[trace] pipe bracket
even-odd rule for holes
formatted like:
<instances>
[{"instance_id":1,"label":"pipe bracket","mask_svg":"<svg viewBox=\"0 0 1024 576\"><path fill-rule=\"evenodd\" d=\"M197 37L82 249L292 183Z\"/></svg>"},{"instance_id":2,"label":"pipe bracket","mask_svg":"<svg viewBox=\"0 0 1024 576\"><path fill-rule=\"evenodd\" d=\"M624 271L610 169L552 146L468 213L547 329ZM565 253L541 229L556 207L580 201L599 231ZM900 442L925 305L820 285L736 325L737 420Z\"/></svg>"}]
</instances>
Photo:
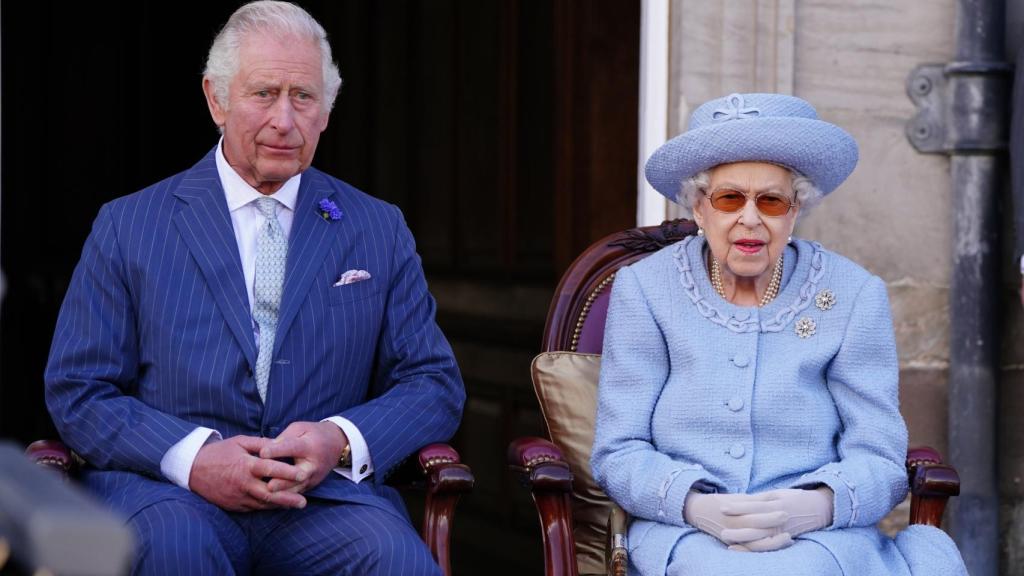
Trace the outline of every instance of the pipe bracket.
<instances>
[{"instance_id":1,"label":"pipe bracket","mask_svg":"<svg viewBox=\"0 0 1024 576\"><path fill-rule=\"evenodd\" d=\"M908 121L905 130L908 140L920 153L946 154L999 152L1007 148L1008 132L1005 120L1012 67L1002 62L957 62L949 64L923 64L916 67L907 78L907 93L917 109L916 115Z\"/></svg>"}]
</instances>

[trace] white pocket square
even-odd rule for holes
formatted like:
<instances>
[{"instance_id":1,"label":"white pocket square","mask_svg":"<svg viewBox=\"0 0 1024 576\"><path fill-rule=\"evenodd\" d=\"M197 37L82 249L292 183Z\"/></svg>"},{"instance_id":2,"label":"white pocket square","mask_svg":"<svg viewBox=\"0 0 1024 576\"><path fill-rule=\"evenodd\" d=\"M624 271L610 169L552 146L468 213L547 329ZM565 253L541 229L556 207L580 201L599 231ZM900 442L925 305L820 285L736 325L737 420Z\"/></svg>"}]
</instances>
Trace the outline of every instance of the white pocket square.
<instances>
[{"instance_id":1,"label":"white pocket square","mask_svg":"<svg viewBox=\"0 0 1024 576\"><path fill-rule=\"evenodd\" d=\"M333 287L341 286L369 279L371 278L370 273L365 270L352 269L354 270L349 270L343 273L333 285Z\"/></svg>"}]
</instances>

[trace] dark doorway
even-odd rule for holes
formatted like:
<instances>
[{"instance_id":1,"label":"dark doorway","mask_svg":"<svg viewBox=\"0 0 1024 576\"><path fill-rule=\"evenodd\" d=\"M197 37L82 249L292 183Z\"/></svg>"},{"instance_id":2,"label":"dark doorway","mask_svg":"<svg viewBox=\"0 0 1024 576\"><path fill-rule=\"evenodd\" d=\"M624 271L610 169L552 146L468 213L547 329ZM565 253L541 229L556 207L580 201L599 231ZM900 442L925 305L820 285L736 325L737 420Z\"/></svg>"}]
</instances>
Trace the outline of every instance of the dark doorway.
<instances>
[{"instance_id":1,"label":"dark doorway","mask_svg":"<svg viewBox=\"0 0 1024 576\"><path fill-rule=\"evenodd\" d=\"M470 398L456 444L478 477L477 491L459 506L454 564L461 574L540 573L539 533L531 503L504 470L504 447L514 435L545 433L529 383L529 361L538 349L548 300L562 270L591 240L635 223L640 5L638 1L353 0L300 2L327 28L345 83L314 162L320 168L402 208L414 232L439 309L439 322L455 347ZM23 442L55 435L43 404L41 377L57 312L84 239L101 204L190 166L218 141L199 88L208 42L239 2L90 4L39 1L2 4L2 265L8 283L0 323L0 436Z\"/></svg>"}]
</instances>

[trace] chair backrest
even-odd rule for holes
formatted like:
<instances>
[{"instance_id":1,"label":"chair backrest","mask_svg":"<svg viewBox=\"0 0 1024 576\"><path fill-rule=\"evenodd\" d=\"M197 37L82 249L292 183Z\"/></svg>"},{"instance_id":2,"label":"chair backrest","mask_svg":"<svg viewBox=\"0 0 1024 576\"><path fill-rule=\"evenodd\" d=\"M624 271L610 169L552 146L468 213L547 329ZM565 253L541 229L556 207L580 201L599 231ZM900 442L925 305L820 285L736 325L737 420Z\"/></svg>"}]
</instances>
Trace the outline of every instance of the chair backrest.
<instances>
[{"instance_id":1,"label":"chair backrest","mask_svg":"<svg viewBox=\"0 0 1024 576\"><path fill-rule=\"evenodd\" d=\"M690 220L679 219L652 226L635 228L609 235L589 246L570 266L564 274L557 288L550 307L545 328L543 347L545 351L565 351L600 354L602 350L604 329L612 282L618 269L639 260L656 251L696 233L697 226Z\"/></svg>"},{"instance_id":2,"label":"chair backrest","mask_svg":"<svg viewBox=\"0 0 1024 576\"><path fill-rule=\"evenodd\" d=\"M534 385L551 440L560 450L572 473L572 493L571 497L575 551L579 574L603 573L609 514L616 507L596 484L590 473L589 462L594 430L600 356L612 282L618 269L695 233L697 227L688 220L674 220L655 226L636 228L610 235L593 244L576 259L562 277L550 307L544 334L544 352L535 359L531 368Z\"/></svg>"}]
</instances>

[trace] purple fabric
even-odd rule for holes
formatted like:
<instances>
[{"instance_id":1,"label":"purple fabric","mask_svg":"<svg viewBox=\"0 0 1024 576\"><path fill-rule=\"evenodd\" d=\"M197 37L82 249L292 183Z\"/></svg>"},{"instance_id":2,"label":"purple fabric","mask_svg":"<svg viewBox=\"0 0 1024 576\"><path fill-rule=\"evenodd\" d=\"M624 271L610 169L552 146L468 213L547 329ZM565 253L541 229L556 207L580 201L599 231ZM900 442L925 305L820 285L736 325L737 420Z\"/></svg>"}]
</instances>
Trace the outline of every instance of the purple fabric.
<instances>
[{"instance_id":1,"label":"purple fabric","mask_svg":"<svg viewBox=\"0 0 1024 576\"><path fill-rule=\"evenodd\" d=\"M600 292L593 302L590 311L584 321L576 351L582 353L602 354L604 331L611 291L610 286Z\"/></svg>"}]
</instances>

